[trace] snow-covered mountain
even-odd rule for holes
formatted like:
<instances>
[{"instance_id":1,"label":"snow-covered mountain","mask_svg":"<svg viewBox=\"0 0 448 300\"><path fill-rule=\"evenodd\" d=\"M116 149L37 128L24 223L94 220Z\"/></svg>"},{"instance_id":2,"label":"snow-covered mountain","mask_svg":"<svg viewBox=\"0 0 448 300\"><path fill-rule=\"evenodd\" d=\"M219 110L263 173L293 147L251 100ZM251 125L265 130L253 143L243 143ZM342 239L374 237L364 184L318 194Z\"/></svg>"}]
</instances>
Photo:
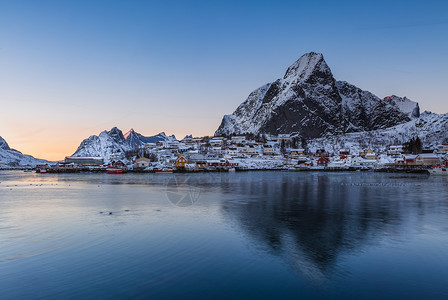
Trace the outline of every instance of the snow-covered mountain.
<instances>
[{"instance_id":1,"label":"snow-covered mountain","mask_svg":"<svg viewBox=\"0 0 448 300\"><path fill-rule=\"evenodd\" d=\"M160 133L154 136L146 137L136 132L132 129L131 130L127 132L124 136L129 147L134 148L138 148L148 143L155 143L161 141L175 141L176 139L174 135L170 136L168 136L163 132Z\"/></svg>"},{"instance_id":2,"label":"snow-covered mountain","mask_svg":"<svg viewBox=\"0 0 448 300\"><path fill-rule=\"evenodd\" d=\"M261 87L251 93L245 102L240 105L232 115L225 115L215 135L225 135L251 133L255 134L262 133L278 134L283 133L297 133L306 138L316 138L328 134L341 134L349 132L368 131L387 128L410 121L412 117L418 117L419 113L418 104L406 98L393 97L383 100L368 91L364 91L349 83L335 80L330 69L326 63L322 54L312 52L304 55L286 70L284 77Z\"/></svg>"},{"instance_id":3,"label":"snow-covered mountain","mask_svg":"<svg viewBox=\"0 0 448 300\"><path fill-rule=\"evenodd\" d=\"M388 101L392 104L396 105L400 110L404 112L411 118L418 118L420 115L420 109L418 103L415 102L405 97L399 97L395 95L391 95L391 96L386 97L382 100L384 101Z\"/></svg>"},{"instance_id":4,"label":"snow-covered mountain","mask_svg":"<svg viewBox=\"0 0 448 300\"><path fill-rule=\"evenodd\" d=\"M7 142L0 136L0 167L11 167L30 166L34 166L37 164L43 164L48 163L48 161L37 159L29 155L25 155L18 151L10 148Z\"/></svg>"},{"instance_id":5,"label":"snow-covered mountain","mask_svg":"<svg viewBox=\"0 0 448 300\"><path fill-rule=\"evenodd\" d=\"M132 129L124 135L121 130L115 127L108 131L103 131L97 136L93 135L82 141L76 152L71 156L84 157L103 157L106 162L109 161L112 154L122 153L123 154L127 151L135 149L140 147L147 143L154 143L160 141L170 141L175 140L175 136L166 136L163 132L151 137L146 137L136 132Z\"/></svg>"},{"instance_id":6,"label":"snow-covered mountain","mask_svg":"<svg viewBox=\"0 0 448 300\"><path fill-rule=\"evenodd\" d=\"M439 145L448 142L448 114L437 114L425 111L417 118L413 118L411 121L385 129L376 130L368 132L363 132L349 133L341 135L331 135L321 138L314 139L309 141L308 145L311 151L322 149L335 153L342 148L352 148L353 151L362 148L371 147L380 150L386 149L391 145L400 145L408 141L412 138L419 137L426 148L433 149Z\"/></svg>"}]
</instances>

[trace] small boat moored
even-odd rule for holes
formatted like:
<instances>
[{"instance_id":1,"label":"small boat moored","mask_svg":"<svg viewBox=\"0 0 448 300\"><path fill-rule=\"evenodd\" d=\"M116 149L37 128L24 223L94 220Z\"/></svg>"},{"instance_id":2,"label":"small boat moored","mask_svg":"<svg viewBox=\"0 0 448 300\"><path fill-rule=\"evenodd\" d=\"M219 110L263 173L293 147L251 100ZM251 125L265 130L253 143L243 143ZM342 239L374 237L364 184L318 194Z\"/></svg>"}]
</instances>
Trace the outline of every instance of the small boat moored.
<instances>
[{"instance_id":1,"label":"small boat moored","mask_svg":"<svg viewBox=\"0 0 448 300\"><path fill-rule=\"evenodd\" d=\"M448 176L448 167L444 166L434 166L433 168L429 169L429 173L432 175L441 176Z\"/></svg>"},{"instance_id":2,"label":"small boat moored","mask_svg":"<svg viewBox=\"0 0 448 300\"><path fill-rule=\"evenodd\" d=\"M169 174L173 173L173 169L171 168L163 168L159 169L155 169L154 172L157 174Z\"/></svg>"},{"instance_id":3,"label":"small boat moored","mask_svg":"<svg viewBox=\"0 0 448 300\"><path fill-rule=\"evenodd\" d=\"M123 169L119 168L108 168L106 170L108 175L109 174L121 174L123 173Z\"/></svg>"}]
</instances>

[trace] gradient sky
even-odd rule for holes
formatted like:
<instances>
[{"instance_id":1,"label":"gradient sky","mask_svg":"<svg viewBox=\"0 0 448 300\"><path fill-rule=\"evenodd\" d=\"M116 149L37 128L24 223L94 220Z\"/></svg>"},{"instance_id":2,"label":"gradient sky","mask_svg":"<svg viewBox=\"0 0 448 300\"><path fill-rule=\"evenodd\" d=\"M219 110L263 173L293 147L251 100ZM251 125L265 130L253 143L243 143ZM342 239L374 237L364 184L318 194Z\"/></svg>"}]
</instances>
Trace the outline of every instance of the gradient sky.
<instances>
[{"instance_id":1,"label":"gradient sky","mask_svg":"<svg viewBox=\"0 0 448 300\"><path fill-rule=\"evenodd\" d=\"M147 136L164 131L180 138L190 133L196 136L212 135L219 125L224 114L230 114L256 88L283 76L286 68L308 51L322 52L337 80L345 80L382 97L392 94L404 96L419 102L422 109L440 113L448 113L448 1L187 1L38 1L0 1L0 135L14 148L37 157L56 160L73 153L84 138L115 126L125 131L131 128Z\"/></svg>"}]
</instances>

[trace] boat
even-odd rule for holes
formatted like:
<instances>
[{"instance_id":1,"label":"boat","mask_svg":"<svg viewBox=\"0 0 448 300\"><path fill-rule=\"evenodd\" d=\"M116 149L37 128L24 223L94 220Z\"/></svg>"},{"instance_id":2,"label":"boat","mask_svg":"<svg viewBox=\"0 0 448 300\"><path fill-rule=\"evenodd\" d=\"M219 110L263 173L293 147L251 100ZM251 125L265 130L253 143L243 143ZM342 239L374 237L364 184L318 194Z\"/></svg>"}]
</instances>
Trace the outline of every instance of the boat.
<instances>
[{"instance_id":1,"label":"boat","mask_svg":"<svg viewBox=\"0 0 448 300\"><path fill-rule=\"evenodd\" d=\"M121 174L123 173L123 169L119 168L108 168L106 170L108 175L109 174Z\"/></svg>"},{"instance_id":2,"label":"boat","mask_svg":"<svg viewBox=\"0 0 448 300\"><path fill-rule=\"evenodd\" d=\"M448 176L448 167L444 166L434 166L434 167L428 170L431 175L442 176Z\"/></svg>"},{"instance_id":3,"label":"boat","mask_svg":"<svg viewBox=\"0 0 448 300\"><path fill-rule=\"evenodd\" d=\"M159 169L155 169L154 172L157 174L166 174L164 173L168 174L173 173L173 169L171 168L163 168Z\"/></svg>"},{"instance_id":4,"label":"boat","mask_svg":"<svg viewBox=\"0 0 448 300\"><path fill-rule=\"evenodd\" d=\"M46 174L47 172L47 170L45 169L40 169L39 172L41 174Z\"/></svg>"}]
</instances>

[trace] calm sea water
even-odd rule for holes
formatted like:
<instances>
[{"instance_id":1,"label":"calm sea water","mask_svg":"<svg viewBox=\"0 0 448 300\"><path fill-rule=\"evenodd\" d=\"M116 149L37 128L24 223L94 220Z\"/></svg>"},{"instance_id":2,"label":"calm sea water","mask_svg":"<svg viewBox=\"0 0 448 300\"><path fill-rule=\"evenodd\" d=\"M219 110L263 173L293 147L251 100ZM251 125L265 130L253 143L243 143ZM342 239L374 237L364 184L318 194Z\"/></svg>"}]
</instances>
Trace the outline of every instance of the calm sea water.
<instances>
[{"instance_id":1,"label":"calm sea water","mask_svg":"<svg viewBox=\"0 0 448 300\"><path fill-rule=\"evenodd\" d=\"M0 299L24 299L31 298L60 299L72 298L83 299L135 298L148 299L261 299L266 298L337 299L448 299L448 178L368 173L318 173L258 172L215 174L126 174L122 175L90 174L42 175L17 171L0 171Z\"/></svg>"}]
</instances>

